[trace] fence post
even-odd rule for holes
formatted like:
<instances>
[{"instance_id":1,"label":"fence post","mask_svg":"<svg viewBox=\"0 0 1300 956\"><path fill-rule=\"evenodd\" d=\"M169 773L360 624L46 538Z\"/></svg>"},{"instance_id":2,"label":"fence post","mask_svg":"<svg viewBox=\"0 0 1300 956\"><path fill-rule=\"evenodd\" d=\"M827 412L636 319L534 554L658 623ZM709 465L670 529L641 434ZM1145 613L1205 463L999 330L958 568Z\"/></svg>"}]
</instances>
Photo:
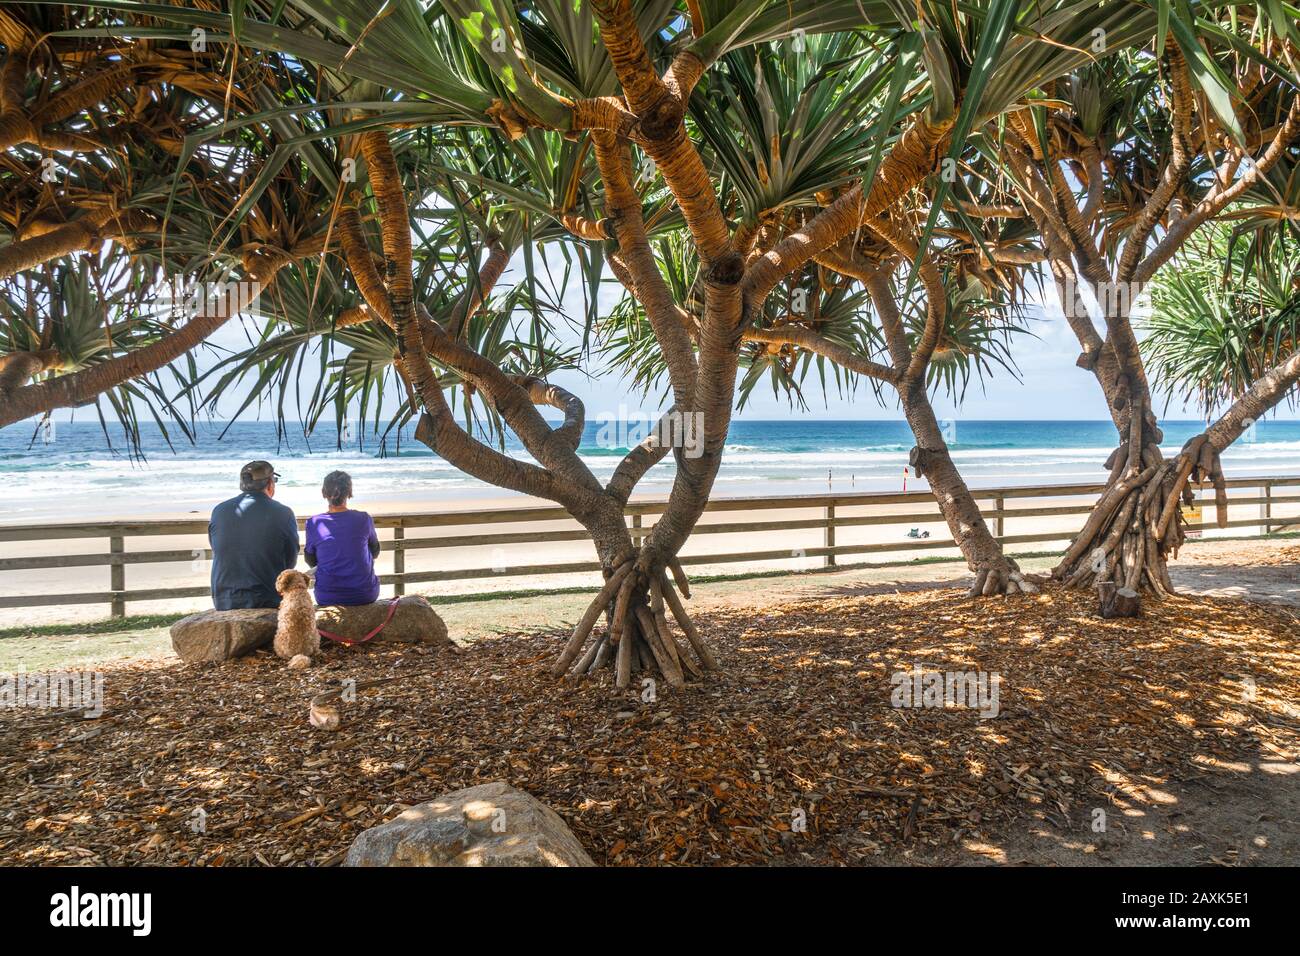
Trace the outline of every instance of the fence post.
<instances>
[{"instance_id":1,"label":"fence post","mask_svg":"<svg viewBox=\"0 0 1300 956\"><path fill-rule=\"evenodd\" d=\"M1002 538L1004 534L1004 519L1001 513L1004 509L1005 505L1005 499L1001 496L997 496L994 500L994 510L998 513L994 520L994 537L998 539Z\"/></svg>"},{"instance_id":2,"label":"fence post","mask_svg":"<svg viewBox=\"0 0 1300 956\"><path fill-rule=\"evenodd\" d=\"M400 577L405 573L404 528L400 517L393 531L394 546L393 559L394 574L399 575L394 585L394 595L399 597L405 594L404 580Z\"/></svg>"},{"instance_id":3,"label":"fence post","mask_svg":"<svg viewBox=\"0 0 1300 956\"><path fill-rule=\"evenodd\" d=\"M642 528L642 515L638 513L632 515L632 529L634 530ZM635 533L633 535L634 544L640 548L641 540Z\"/></svg>"},{"instance_id":4,"label":"fence post","mask_svg":"<svg viewBox=\"0 0 1300 956\"><path fill-rule=\"evenodd\" d=\"M835 546L835 508L834 504L828 504L826 508L825 547L832 550ZM837 564L834 552L830 551L825 555L824 567L833 567Z\"/></svg>"},{"instance_id":5,"label":"fence post","mask_svg":"<svg viewBox=\"0 0 1300 956\"><path fill-rule=\"evenodd\" d=\"M1271 487L1271 482L1265 480L1262 485L1262 496L1264 499L1260 506L1260 516L1263 520L1263 534L1267 536L1271 531Z\"/></svg>"},{"instance_id":6,"label":"fence post","mask_svg":"<svg viewBox=\"0 0 1300 956\"><path fill-rule=\"evenodd\" d=\"M120 535L112 535L110 539L110 553L113 557L110 566L110 590L114 592L111 602L111 616L115 618L125 618L125 601L123 595L125 588L125 565L120 557L124 554L124 537Z\"/></svg>"}]
</instances>

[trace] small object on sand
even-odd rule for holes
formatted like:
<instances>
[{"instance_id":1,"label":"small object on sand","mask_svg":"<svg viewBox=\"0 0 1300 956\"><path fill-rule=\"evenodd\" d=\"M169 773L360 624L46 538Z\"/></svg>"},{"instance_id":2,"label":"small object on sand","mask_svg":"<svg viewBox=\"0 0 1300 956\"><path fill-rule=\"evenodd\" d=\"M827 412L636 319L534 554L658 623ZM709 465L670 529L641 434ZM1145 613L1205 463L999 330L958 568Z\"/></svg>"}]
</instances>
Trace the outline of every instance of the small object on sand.
<instances>
[{"instance_id":1,"label":"small object on sand","mask_svg":"<svg viewBox=\"0 0 1300 956\"><path fill-rule=\"evenodd\" d=\"M312 726L324 730L337 730L340 724L340 711L337 703L346 691L352 693L399 681L407 681L429 671L413 671L402 675L360 682L346 682L345 686L322 692L312 697L309 706L309 719Z\"/></svg>"}]
</instances>

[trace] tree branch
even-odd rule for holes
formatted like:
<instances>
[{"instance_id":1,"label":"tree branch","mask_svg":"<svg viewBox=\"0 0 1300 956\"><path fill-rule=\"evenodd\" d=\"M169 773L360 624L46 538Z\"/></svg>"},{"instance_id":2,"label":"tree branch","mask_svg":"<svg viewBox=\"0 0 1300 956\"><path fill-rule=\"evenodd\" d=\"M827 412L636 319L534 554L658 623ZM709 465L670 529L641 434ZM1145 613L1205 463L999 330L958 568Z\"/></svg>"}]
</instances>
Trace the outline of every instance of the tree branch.
<instances>
[{"instance_id":1,"label":"tree branch","mask_svg":"<svg viewBox=\"0 0 1300 956\"><path fill-rule=\"evenodd\" d=\"M1254 381L1249 389L1206 431L1208 442L1220 453L1224 450L1265 413L1277 405L1300 379L1300 349L1298 349Z\"/></svg>"},{"instance_id":2,"label":"tree branch","mask_svg":"<svg viewBox=\"0 0 1300 956\"><path fill-rule=\"evenodd\" d=\"M1116 276L1120 282L1130 281L1144 251L1150 234L1163 215L1180 187L1192 161L1192 154L1189 143L1193 105L1191 83L1186 64L1175 43L1168 45L1171 71L1170 81L1171 97L1171 158L1162 171L1160 180L1130 229L1118 265Z\"/></svg>"},{"instance_id":3,"label":"tree branch","mask_svg":"<svg viewBox=\"0 0 1300 956\"><path fill-rule=\"evenodd\" d=\"M684 121L687 99L703 65L688 53L677 59L665 80L658 76L642 41L631 0L600 0L594 6L602 38L629 107L638 119L642 147L654 161L678 204L701 259L701 270L715 281L739 283L744 266L731 244L729 234L711 179L696 148L688 138Z\"/></svg>"},{"instance_id":4,"label":"tree branch","mask_svg":"<svg viewBox=\"0 0 1300 956\"><path fill-rule=\"evenodd\" d=\"M773 329L747 329L744 334L744 340L749 342L795 346L822 356L844 368L890 384L897 384L901 374L894 369L868 359L864 356L809 329L791 325Z\"/></svg>"},{"instance_id":5,"label":"tree branch","mask_svg":"<svg viewBox=\"0 0 1300 956\"><path fill-rule=\"evenodd\" d=\"M585 423L585 406L579 398L566 390L534 376L515 376L512 380L524 391L535 405L543 405L555 408L564 412L565 418L563 424L553 429L552 434L576 451L581 444Z\"/></svg>"},{"instance_id":6,"label":"tree branch","mask_svg":"<svg viewBox=\"0 0 1300 956\"><path fill-rule=\"evenodd\" d=\"M947 294L940 271L932 259L927 254L921 260L917 273L926 291L927 318L921 337L902 376L904 382L914 381L923 376L944 329L947 315ZM905 235L888 220L882 217L867 223L867 227L889 243L901 255L909 262L915 262L919 252L917 243Z\"/></svg>"},{"instance_id":7,"label":"tree branch","mask_svg":"<svg viewBox=\"0 0 1300 956\"><path fill-rule=\"evenodd\" d=\"M1217 214L1251 188L1270 170L1285 153L1289 144L1300 134L1300 93L1293 100L1286 119L1262 156L1257 160L1230 186L1223 188L1216 185L1189 213L1171 224L1165 234L1148 256L1133 270L1133 281L1147 283L1158 268L1168 261L1196 228Z\"/></svg>"},{"instance_id":8,"label":"tree branch","mask_svg":"<svg viewBox=\"0 0 1300 956\"><path fill-rule=\"evenodd\" d=\"M130 233L158 230L158 222L139 209L120 212L110 209L102 209L38 235L16 241L0 250L0 281L54 259L77 252L95 250L102 241L109 240L119 241Z\"/></svg>"},{"instance_id":9,"label":"tree branch","mask_svg":"<svg viewBox=\"0 0 1300 956\"><path fill-rule=\"evenodd\" d=\"M622 262L632 282L631 292L643 307L664 355L676 403L680 407L689 407L697 373L697 365L691 341L683 320L684 316L655 261L645 230L640 197L632 187L630 153L627 145L608 133L594 133L593 137L597 162L605 188L606 213L618 242Z\"/></svg>"}]
</instances>

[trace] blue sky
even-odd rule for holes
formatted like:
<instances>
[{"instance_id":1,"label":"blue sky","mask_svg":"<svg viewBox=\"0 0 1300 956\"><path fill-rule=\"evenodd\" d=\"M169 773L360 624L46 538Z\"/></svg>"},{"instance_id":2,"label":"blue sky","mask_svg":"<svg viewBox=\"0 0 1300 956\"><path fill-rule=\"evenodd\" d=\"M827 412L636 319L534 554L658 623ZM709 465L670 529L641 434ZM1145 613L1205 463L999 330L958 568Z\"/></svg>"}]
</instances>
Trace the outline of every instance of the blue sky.
<instances>
[{"instance_id":1,"label":"blue sky","mask_svg":"<svg viewBox=\"0 0 1300 956\"><path fill-rule=\"evenodd\" d=\"M935 395L934 406L940 418L965 418L979 420L1110 420L1105 401L1092 375L1075 364L1080 352L1079 344L1062 313L1049 275L1044 271L1041 295L1030 282L1029 324L1034 335L1018 339L1014 355L1020 372L1019 380L1006 372L981 384L973 381L960 407L944 395ZM834 392L824 396L810 374L805 393L807 409L793 409L784 397L773 396L770 386L757 387L738 419L763 420L789 418L860 420L899 420L902 415L888 390L882 406L866 384L860 384L856 394L842 396ZM655 400L645 400L611 373L590 377L573 371L552 376L554 381L578 395L586 403L588 420L594 420L599 410L616 411L621 406L649 411ZM1163 417L1186 420L1201 418L1198 411L1175 403L1166 412L1160 399L1156 411ZM565 292L564 304L569 315L581 315L584 307L582 291L576 284ZM612 306L622 291L611 281L601 292L601 307ZM513 263L502 282L522 273L522 268ZM1276 417L1293 420L1298 414L1283 407Z\"/></svg>"},{"instance_id":2,"label":"blue sky","mask_svg":"<svg viewBox=\"0 0 1300 956\"><path fill-rule=\"evenodd\" d=\"M1080 347L1059 309L1049 278L1043 285L1046 301L1033 297L1028 311L1033 335L1016 340L1014 353L1020 372L1019 379L1005 372L982 383L972 382L960 407L942 394L935 396L935 410L939 417L984 420L1106 420L1108 416L1102 394L1091 374L1075 366ZM754 420L787 419L896 420L902 417L888 389L883 407L864 383L852 395L822 394L814 375L809 376L805 389L806 409L794 409L784 397L774 396L766 383L759 386L737 419ZM577 394L585 402L589 421L603 413L618 415L621 409L649 413L660 409L655 395L647 399L631 389L630 384L608 370L593 369L591 374L574 371L557 373L551 380ZM250 330L232 322L213 337L213 344L226 348L245 347ZM563 296L566 313L580 317L584 311L583 290L575 281ZM1200 418L1198 411L1175 404L1166 410L1158 403L1157 411L1162 417L1186 420ZM601 308L606 309L618 300L621 290L611 281L601 289ZM237 410L238 402L233 397L219 407L217 417L227 418ZM502 280L503 284L522 274L522 266L514 262ZM1284 407L1276 413L1277 418L1296 419L1298 413ZM86 408L77 413L76 420L93 420L93 412ZM310 370L303 377L303 391L311 392ZM71 414L65 409L55 417L66 421ZM212 364L210 355L200 360L203 365ZM243 416L251 419L257 415L252 409ZM1031 295L1038 296L1031 282Z\"/></svg>"}]
</instances>

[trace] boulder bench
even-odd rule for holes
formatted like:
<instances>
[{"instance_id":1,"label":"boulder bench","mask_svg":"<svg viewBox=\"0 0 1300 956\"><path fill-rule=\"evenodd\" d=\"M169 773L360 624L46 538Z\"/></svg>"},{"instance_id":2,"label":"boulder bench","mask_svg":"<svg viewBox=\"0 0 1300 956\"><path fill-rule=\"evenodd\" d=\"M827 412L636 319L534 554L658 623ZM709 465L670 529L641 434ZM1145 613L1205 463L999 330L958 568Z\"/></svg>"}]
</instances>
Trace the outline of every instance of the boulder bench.
<instances>
[{"instance_id":1,"label":"boulder bench","mask_svg":"<svg viewBox=\"0 0 1300 956\"><path fill-rule=\"evenodd\" d=\"M173 624L170 631L174 651L185 662L230 660L272 643L277 628L277 611L273 609L238 609L226 611L209 610L190 615ZM400 598L390 620L371 641L452 645L445 624L424 598L412 595ZM385 620L389 613L389 600L372 604L351 607L327 606L317 607L317 626L334 634L357 641ZM333 642L323 638L322 645Z\"/></svg>"}]
</instances>

